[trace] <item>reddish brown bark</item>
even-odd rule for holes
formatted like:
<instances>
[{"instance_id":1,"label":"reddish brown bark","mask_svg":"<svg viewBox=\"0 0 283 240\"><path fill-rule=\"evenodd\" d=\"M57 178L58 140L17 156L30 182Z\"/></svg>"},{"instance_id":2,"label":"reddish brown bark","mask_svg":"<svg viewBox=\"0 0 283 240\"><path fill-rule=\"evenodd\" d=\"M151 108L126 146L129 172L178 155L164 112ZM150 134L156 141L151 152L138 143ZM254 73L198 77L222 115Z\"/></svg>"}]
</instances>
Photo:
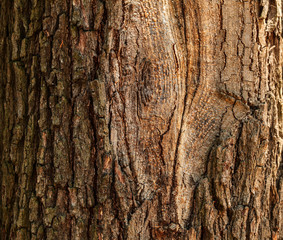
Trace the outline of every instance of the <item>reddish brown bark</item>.
<instances>
[{"instance_id":1,"label":"reddish brown bark","mask_svg":"<svg viewBox=\"0 0 283 240\"><path fill-rule=\"evenodd\" d=\"M182 0L140 1L118 0L43 0L1 0L0 5L1 16L0 31L0 148L1 184L0 217L1 239L266 239L283 239L282 213L283 185L282 173L282 0L247 1L213 0Z\"/></svg>"}]
</instances>

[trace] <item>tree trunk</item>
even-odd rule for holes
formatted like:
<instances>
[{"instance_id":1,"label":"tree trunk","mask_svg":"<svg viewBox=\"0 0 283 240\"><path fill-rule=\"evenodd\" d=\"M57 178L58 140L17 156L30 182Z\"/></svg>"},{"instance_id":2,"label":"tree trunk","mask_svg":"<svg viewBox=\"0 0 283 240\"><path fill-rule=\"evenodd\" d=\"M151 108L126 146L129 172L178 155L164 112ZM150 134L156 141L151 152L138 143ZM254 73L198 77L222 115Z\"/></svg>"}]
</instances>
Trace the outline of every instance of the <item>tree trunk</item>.
<instances>
[{"instance_id":1,"label":"tree trunk","mask_svg":"<svg viewBox=\"0 0 283 240\"><path fill-rule=\"evenodd\" d=\"M282 120L282 0L247 1L243 0L54 0L1 0L0 43L0 187L0 238L21 240L36 239L190 239L283 239L283 173L282 150L283 131Z\"/></svg>"}]
</instances>

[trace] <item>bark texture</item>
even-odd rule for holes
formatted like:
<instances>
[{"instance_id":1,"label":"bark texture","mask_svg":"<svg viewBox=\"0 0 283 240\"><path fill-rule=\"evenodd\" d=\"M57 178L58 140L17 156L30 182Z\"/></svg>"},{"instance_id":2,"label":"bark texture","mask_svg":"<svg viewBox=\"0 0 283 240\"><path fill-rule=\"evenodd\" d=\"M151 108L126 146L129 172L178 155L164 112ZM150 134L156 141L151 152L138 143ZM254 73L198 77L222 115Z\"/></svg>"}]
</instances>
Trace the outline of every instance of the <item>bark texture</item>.
<instances>
[{"instance_id":1,"label":"bark texture","mask_svg":"<svg viewBox=\"0 0 283 240\"><path fill-rule=\"evenodd\" d=\"M0 239L139 239L143 240L152 239L283 239L282 84L282 0L158 0L0 0L0 165L1 171L0 186Z\"/></svg>"}]
</instances>

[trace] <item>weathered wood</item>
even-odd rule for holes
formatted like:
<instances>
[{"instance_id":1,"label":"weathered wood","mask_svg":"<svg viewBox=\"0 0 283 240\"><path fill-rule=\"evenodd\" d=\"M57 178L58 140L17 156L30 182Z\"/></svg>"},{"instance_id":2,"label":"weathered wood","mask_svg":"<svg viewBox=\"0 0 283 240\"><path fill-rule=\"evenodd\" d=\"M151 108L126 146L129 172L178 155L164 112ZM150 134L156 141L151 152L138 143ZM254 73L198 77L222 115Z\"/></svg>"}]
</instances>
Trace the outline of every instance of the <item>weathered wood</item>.
<instances>
[{"instance_id":1,"label":"weathered wood","mask_svg":"<svg viewBox=\"0 0 283 240\"><path fill-rule=\"evenodd\" d=\"M1 0L0 5L1 16L0 29L0 150L1 184L0 217L1 239L266 239L283 239L283 223L282 104L282 0L247 1L237 0L162 0L158 1L148 0L63 0Z\"/></svg>"}]
</instances>

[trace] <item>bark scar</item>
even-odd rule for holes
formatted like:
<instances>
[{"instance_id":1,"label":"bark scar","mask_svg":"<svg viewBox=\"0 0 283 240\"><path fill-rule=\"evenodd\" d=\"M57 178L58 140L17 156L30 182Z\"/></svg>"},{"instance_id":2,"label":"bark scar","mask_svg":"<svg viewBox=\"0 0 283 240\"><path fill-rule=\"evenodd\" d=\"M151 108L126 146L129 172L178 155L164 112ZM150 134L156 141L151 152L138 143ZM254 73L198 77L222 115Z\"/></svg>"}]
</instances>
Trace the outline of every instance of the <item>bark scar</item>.
<instances>
[{"instance_id":1,"label":"bark scar","mask_svg":"<svg viewBox=\"0 0 283 240\"><path fill-rule=\"evenodd\" d=\"M177 73L179 70L179 62L176 52L176 43L174 43L172 47L173 47L173 49L176 65L176 69L175 73Z\"/></svg>"}]
</instances>

